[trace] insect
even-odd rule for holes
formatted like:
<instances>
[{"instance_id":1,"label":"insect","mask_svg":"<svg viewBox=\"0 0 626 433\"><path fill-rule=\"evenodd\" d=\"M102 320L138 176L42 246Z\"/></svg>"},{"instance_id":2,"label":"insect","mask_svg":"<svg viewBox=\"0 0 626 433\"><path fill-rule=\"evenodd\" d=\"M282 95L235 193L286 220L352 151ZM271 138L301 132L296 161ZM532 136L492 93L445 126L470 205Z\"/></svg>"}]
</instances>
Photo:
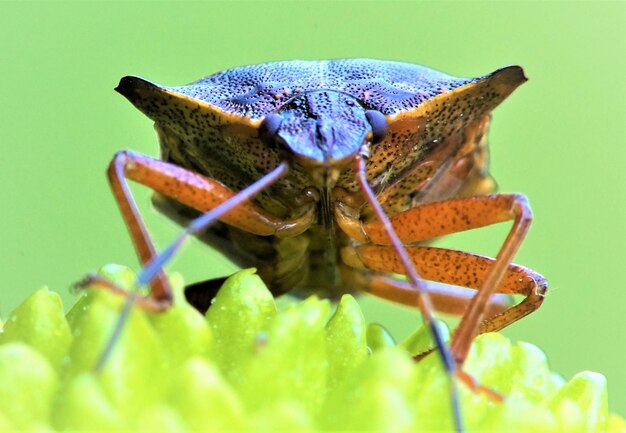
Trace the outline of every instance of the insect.
<instances>
[{"instance_id":1,"label":"insect","mask_svg":"<svg viewBox=\"0 0 626 433\"><path fill-rule=\"evenodd\" d=\"M161 147L161 160L126 150L115 155L107 173L144 269L138 280L151 286L151 296L136 300L143 308L162 310L172 302L171 292L162 270L164 262L178 249L187 235L195 234L243 266L254 266L275 296L288 292L336 297L344 293L362 291L393 301L419 307L427 322L432 323L431 308L463 317L448 347L434 334L450 373L463 375L461 367L476 334L498 330L539 308L548 287L543 276L511 262L529 227L532 215L525 197L518 194L493 194L496 185L488 173L487 131L493 109L526 80L521 67L511 65L479 78L456 78L422 66L397 62L366 59L343 60L275 62L229 69L184 86L164 87L137 77L123 77L116 90L154 121ZM154 189L156 208L187 227L185 233L161 254L157 254L128 188L127 178ZM425 242L436 237L506 221L514 222L495 259L464 252L427 246ZM192 304L206 310L221 280L191 285L185 293ZM524 301L512 306L503 294L524 295ZM393 278L394 273L408 275L408 282Z\"/></svg>"}]
</instances>

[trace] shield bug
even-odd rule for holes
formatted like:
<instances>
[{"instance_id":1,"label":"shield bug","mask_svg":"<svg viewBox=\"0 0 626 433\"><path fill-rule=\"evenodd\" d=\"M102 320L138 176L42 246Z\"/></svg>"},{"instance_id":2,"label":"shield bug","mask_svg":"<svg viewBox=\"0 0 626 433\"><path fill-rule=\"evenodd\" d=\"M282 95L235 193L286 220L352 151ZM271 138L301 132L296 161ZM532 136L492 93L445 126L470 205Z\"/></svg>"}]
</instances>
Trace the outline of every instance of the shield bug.
<instances>
[{"instance_id":1,"label":"shield bug","mask_svg":"<svg viewBox=\"0 0 626 433\"><path fill-rule=\"evenodd\" d=\"M146 309L165 309L173 298L161 267L191 233L200 237L245 267L254 266L275 295L290 292L336 297L347 292L364 292L419 308L428 323L432 324L432 309L462 315L448 349L432 325L436 342L449 373L473 384L460 370L476 334L500 329L537 309L548 286L541 275L511 262L528 229L532 216L526 198L518 194L493 194L495 184L488 173L487 131L493 109L526 80L521 67L511 65L479 78L456 78L419 65L367 59L318 61L288 61L233 68L184 86L166 87L135 77L123 77L116 90L154 121L161 147L161 160L126 150L115 155L107 174L141 261L145 265L138 284L149 284L152 296L135 300ZM157 254L127 186L127 178L154 189L156 207L188 228L163 253ZM432 238L506 221L514 222L496 258L424 245ZM189 286L185 295L200 309L206 309L221 280ZM512 306L502 294L524 295L524 301ZM408 282L392 278L396 274L406 274ZM460 287L476 291L469 297Z\"/></svg>"}]
</instances>

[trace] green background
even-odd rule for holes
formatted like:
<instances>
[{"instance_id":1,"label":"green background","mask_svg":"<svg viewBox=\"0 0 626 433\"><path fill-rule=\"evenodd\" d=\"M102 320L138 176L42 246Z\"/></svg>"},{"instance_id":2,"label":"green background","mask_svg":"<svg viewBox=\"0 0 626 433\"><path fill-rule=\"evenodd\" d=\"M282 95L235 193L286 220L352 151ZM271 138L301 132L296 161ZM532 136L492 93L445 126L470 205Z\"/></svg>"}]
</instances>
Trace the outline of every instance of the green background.
<instances>
[{"instance_id":1,"label":"green background","mask_svg":"<svg viewBox=\"0 0 626 433\"><path fill-rule=\"evenodd\" d=\"M225 68L273 60L366 57L390 59L423 64L459 76L479 76L511 63L523 65L530 80L495 111L491 132L492 170L502 191L526 193L536 214L532 229L515 261L544 273L552 288L541 310L505 331L510 338L534 342L546 351L554 369L568 377L585 368L601 372L608 376L612 410L626 414L626 259L625 172L626 6L621 2L352 2L175 2L48 2L0 3L0 267L1 283L0 310L4 318L26 295L46 283L71 304L70 284L107 262L138 265L103 172L114 152L125 147L157 156L156 138L150 121L112 90L121 76L133 73L167 85L183 84ZM233 272L236 267L197 242L187 248L168 269L182 272L189 282ZM367 319L383 322L401 339L417 324L416 312L364 298ZM445 245L494 255L506 232L506 227L494 227L451 238ZM149 208L149 191L136 188L147 222L161 247L174 237L179 229Z\"/></svg>"}]
</instances>

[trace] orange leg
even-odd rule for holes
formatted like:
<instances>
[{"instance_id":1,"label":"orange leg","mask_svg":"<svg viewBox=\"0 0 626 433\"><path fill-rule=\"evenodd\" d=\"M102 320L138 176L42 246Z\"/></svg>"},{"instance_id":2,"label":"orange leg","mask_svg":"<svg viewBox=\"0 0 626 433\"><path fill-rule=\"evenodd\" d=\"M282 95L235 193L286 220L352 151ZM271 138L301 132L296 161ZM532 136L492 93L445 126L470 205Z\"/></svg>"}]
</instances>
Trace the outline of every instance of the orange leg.
<instances>
[{"instance_id":1,"label":"orange leg","mask_svg":"<svg viewBox=\"0 0 626 433\"><path fill-rule=\"evenodd\" d=\"M348 282L354 287L384 299L410 306L419 307L418 293L412 284L387 277L375 271L368 273L359 268L372 265L369 260L360 261L355 250L349 246L342 251L346 266L341 267L344 280ZM470 299L467 294L459 291L460 287L455 287L440 283L424 280L420 284L419 289L422 294L427 293L435 310L460 315L467 307ZM455 364L457 368L449 372L476 394L483 394L496 403L504 401L504 396L493 390L480 384L470 375L464 372L461 366ZM488 317L497 316L510 307L509 296L498 294L493 296L486 312ZM436 345L422 353L414 354L413 359L418 361L440 348ZM415 266L417 265L415 252L405 247ZM395 250L391 252L397 260L396 264L404 266ZM374 248L392 249L386 246ZM384 266L381 270L388 271ZM376 270L376 264L371 267ZM378 257L373 261L377 262ZM385 250L385 254L390 252Z\"/></svg>"},{"instance_id":2,"label":"orange leg","mask_svg":"<svg viewBox=\"0 0 626 433\"><path fill-rule=\"evenodd\" d=\"M434 308L437 312L460 317L466 310L476 292L464 288L425 280L420 288L428 293ZM375 296L394 302L413 307L417 307L417 302L415 298L415 289L407 282L376 273L366 274L366 283L358 286L364 291ZM492 317L500 314L511 308L514 304L513 298L509 295L497 293L493 295L485 312L485 317Z\"/></svg>"},{"instance_id":3,"label":"orange leg","mask_svg":"<svg viewBox=\"0 0 626 433\"><path fill-rule=\"evenodd\" d=\"M430 288L429 281L479 290L495 263L495 259L460 251L431 247L410 247L405 247L415 267L420 270L420 276L427 280L425 286ZM478 327L477 334L499 330L535 311L542 304L547 288L547 283L542 276L524 267L511 263L506 269L505 274L496 290L497 294L522 295L526 298L516 306L508 306L508 297L502 299L493 294L484 314L485 318ZM389 246L363 245L354 248L348 247L342 254L351 266L363 266L373 271L397 273L403 273L403 267L394 248ZM379 297L415 307L417 302L414 289L406 283L388 278L374 272L368 279L363 289ZM449 291L437 284L429 292L436 309L448 313L462 315L468 307L468 300L462 292Z\"/></svg>"},{"instance_id":4,"label":"orange leg","mask_svg":"<svg viewBox=\"0 0 626 433\"><path fill-rule=\"evenodd\" d=\"M313 209L307 209L298 217L286 220L264 212L249 201L254 196L288 172L288 164L283 162L256 182L236 193L217 181L202 176L172 164L130 151L122 151L115 155L108 168L108 176L115 197L128 228L140 260L144 266L137 278L137 287L149 283L152 296L141 296L124 290L107 280L96 276L87 277L79 286L95 285L126 297L125 304L112 334L95 367L96 372L101 369L110 355L134 304L150 311L161 311L168 308L172 301L172 292L162 268L190 235L196 234L218 219L256 234L272 234L278 236L291 236L307 229L313 219ZM134 180L182 203L204 213L189 224L181 234L161 253L157 254L128 186L126 178Z\"/></svg>"},{"instance_id":5,"label":"orange leg","mask_svg":"<svg viewBox=\"0 0 626 433\"><path fill-rule=\"evenodd\" d=\"M391 218L392 225L403 244L410 244L461 231L482 227L496 223L513 220L513 225L496 258L484 273L484 278L479 283L478 292L463 315L459 326L453 335L451 349L456 360L461 365L466 357L473 339L479 331L481 322L489 301L505 276L509 265L527 232L532 218L532 213L525 197L518 194L492 195L460 198L426 204L410 209ZM339 224L348 235L362 242L383 245L388 245L392 243L383 225L378 222L361 223L356 217L353 210L344 205L337 205L336 210L336 218ZM514 307L498 326L503 327L534 309L520 315L520 311L536 300L530 296L526 304ZM428 273L431 268L437 269L426 262L417 267L421 273ZM461 273L465 278L472 277L475 269L469 267L466 274ZM453 272L454 265L441 274ZM541 278L543 289L545 292L545 284ZM393 270L384 269L389 273ZM460 284L467 286L471 284Z\"/></svg>"},{"instance_id":6,"label":"orange leg","mask_svg":"<svg viewBox=\"0 0 626 433\"><path fill-rule=\"evenodd\" d=\"M429 296L421 286L423 282L420 278L390 220L381 205L377 200L374 192L368 182L366 174L366 166L364 156L367 152L367 148L363 148L362 153L357 156L354 162L354 170L364 198L371 206L379 225L383 227L402 262L403 268L411 285L415 290L418 308L426 325L430 330L445 369L450 379L449 384L450 399L453 416L455 431L460 432L464 430L462 421L457 384L454 378L458 370L455 360L452 355L451 351L446 344L441 333L434 320L433 313L433 306Z\"/></svg>"},{"instance_id":7,"label":"orange leg","mask_svg":"<svg viewBox=\"0 0 626 433\"><path fill-rule=\"evenodd\" d=\"M301 216L288 220L280 218L263 211L237 192L230 189L219 182L172 164L130 151L122 151L115 155L108 169L108 175L111 186L131 236L141 263L146 266L156 258L162 259L153 265L154 271L144 278L149 282L153 299L167 307L171 301L172 293L161 267L182 242L176 242L169 247L166 254L157 255L154 246L132 196L126 179L131 179L197 210L203 212L207 212L227 203L233 203L225 212L215 217L229 224L258 235L292 236L307 229L311 223L313 216L313 208L308 209ZM213 220L200 217L182 235L188 235L207 226ZM98 283L114 291L119 291L103 282Z\"/></svg>"}]
</instances>

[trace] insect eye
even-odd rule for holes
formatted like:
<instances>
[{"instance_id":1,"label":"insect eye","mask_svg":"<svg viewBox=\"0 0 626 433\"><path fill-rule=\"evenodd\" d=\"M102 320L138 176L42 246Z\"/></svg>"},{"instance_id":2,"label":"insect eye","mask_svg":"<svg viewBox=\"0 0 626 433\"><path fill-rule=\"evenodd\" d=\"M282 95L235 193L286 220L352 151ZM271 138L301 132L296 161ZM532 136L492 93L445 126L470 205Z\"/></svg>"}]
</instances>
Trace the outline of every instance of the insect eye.
<instances>
[{"instance_id":1,"label":"insect eye","mask_svg":"<svg viewBox=\"0 0 626 433\"><path fill-rule=\"evenodd\" d=\"M276 135L281 125L283 118L278 114L272 113L274 114L270 114L264 119L259 128L259 136L262 141L267 144L274 143L276 140Z\"/></svg>"},{"instance_id":2,"label":"insect eye","mask_svg":"<svg viewBox=\"0 0 626 433\"><path fill-rule=\"evenodd\" d=\"M388 125L386 117L379 111L373 110L368 110L364 113L371 127L373 136L372 138L372 142L375 143L382 141L386 135L388 131Z\"/></svg>"}]
</instances>

